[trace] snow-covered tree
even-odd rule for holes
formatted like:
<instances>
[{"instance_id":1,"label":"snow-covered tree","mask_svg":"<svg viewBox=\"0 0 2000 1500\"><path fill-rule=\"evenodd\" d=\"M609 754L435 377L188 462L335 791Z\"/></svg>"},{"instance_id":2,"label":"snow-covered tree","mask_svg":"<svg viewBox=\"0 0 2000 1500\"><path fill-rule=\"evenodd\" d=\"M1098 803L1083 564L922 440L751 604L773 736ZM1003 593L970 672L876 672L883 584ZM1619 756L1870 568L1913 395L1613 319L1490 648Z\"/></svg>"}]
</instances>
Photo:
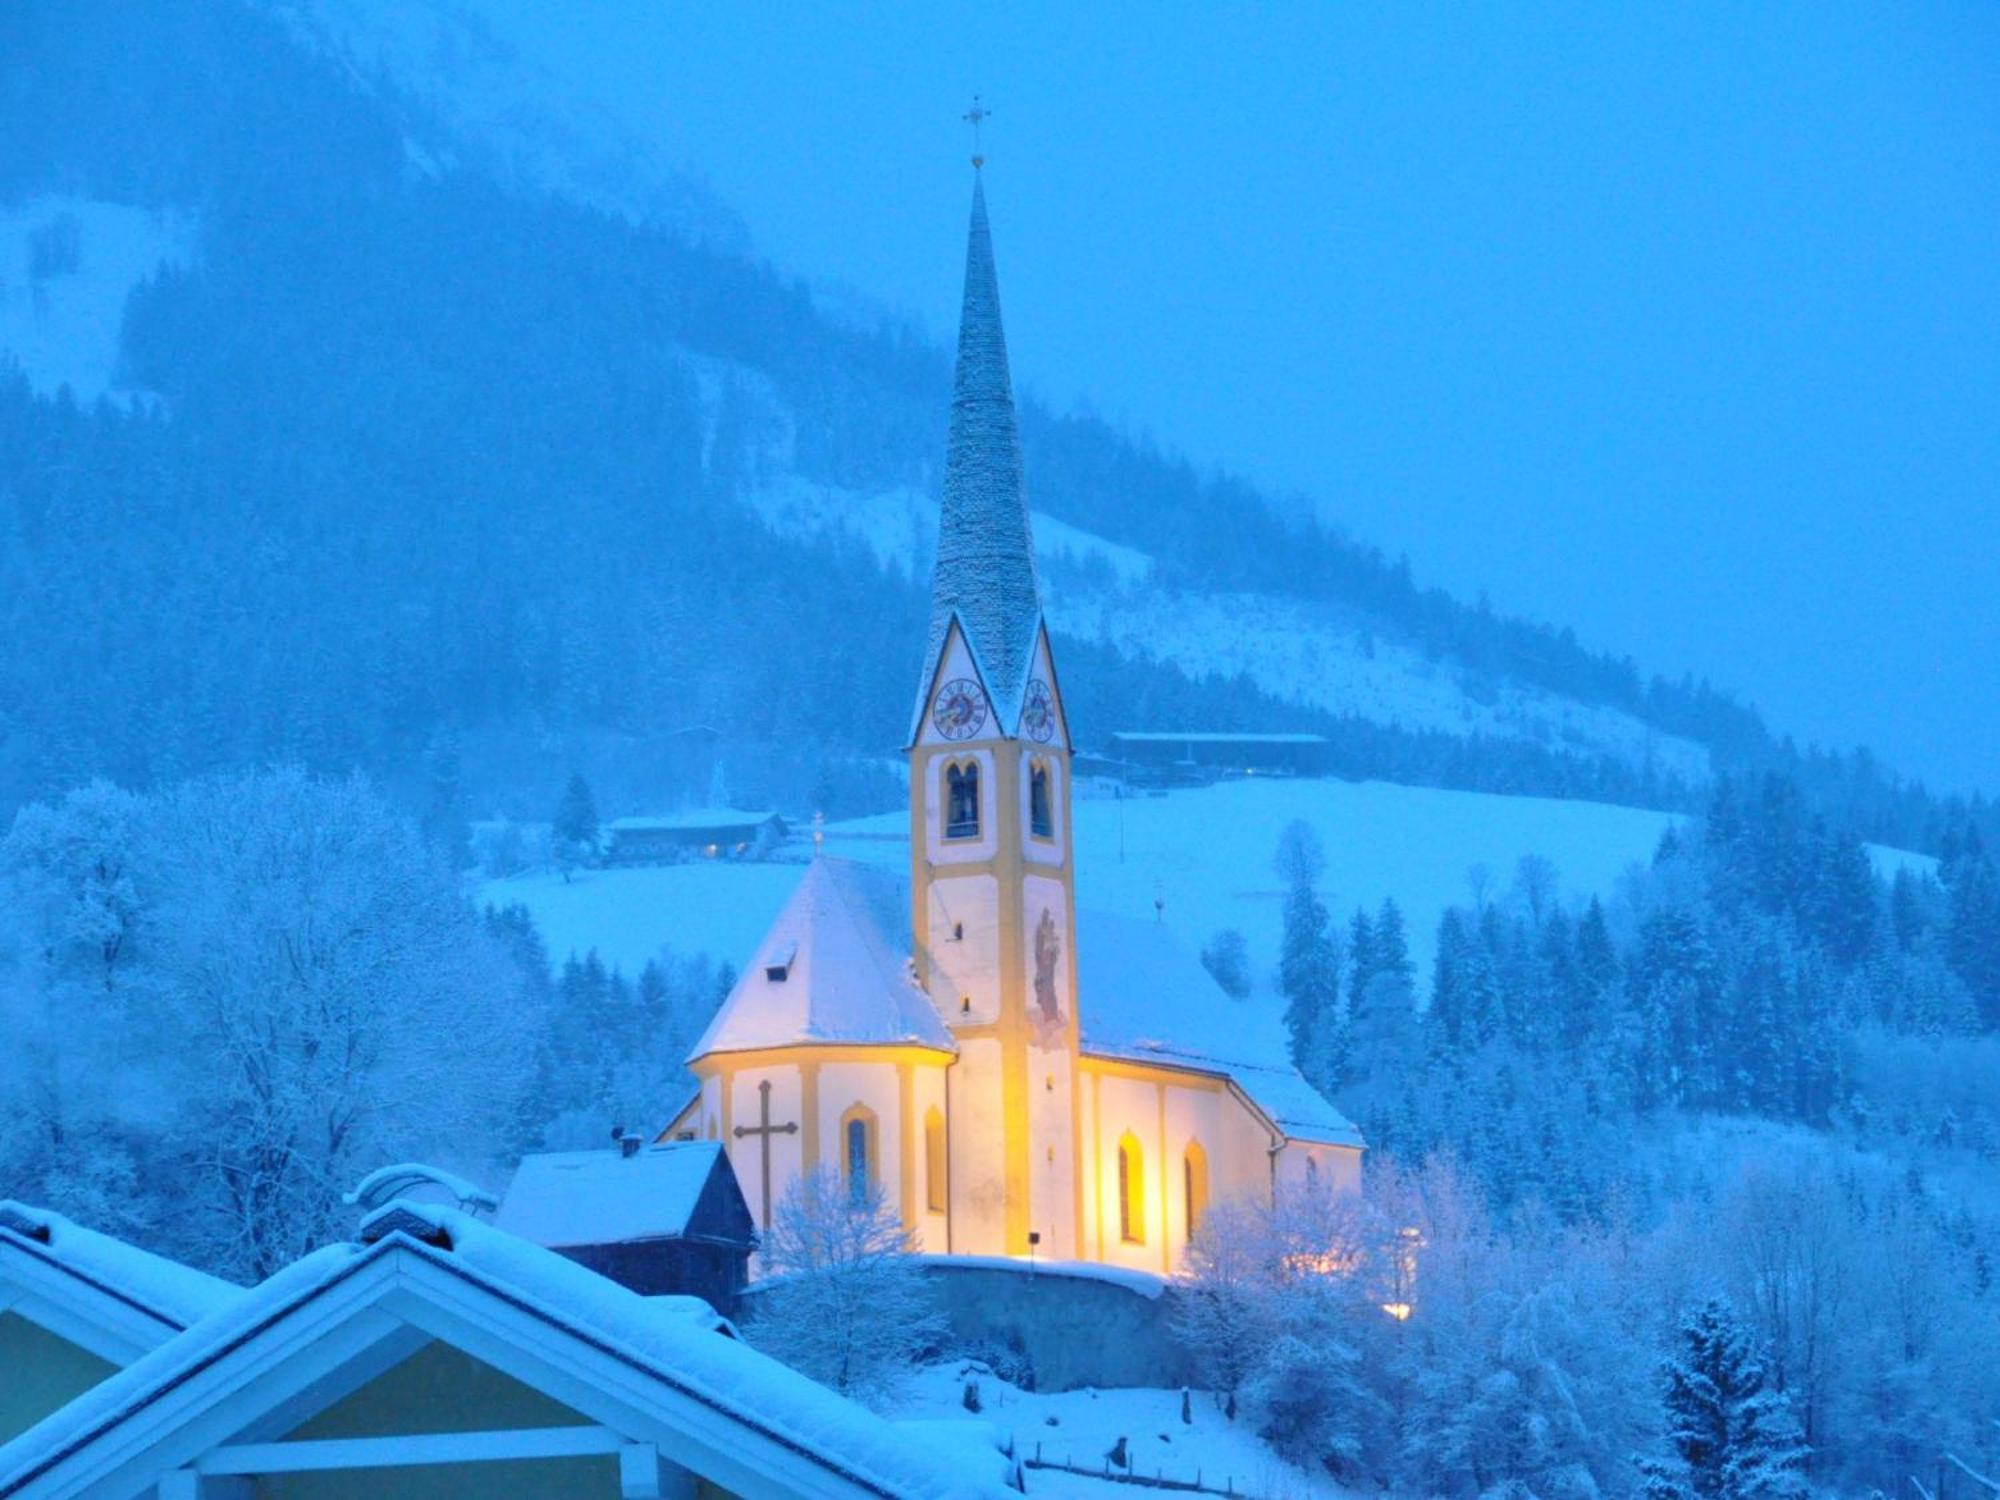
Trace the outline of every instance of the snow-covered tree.
<instances>
[{"instance_id":1,"label":"snow-covered tree","mask_svg":"<svg viewBox=\"0 0 2000 1500\"><path fill-rule=\"evenodd\" d=\"M184 786L162 800L153 864L158 937L145 1025L159 1073L169 1138L184 1164L186 1200L179 1206L205 1262L251 1276L266 1276L347 1226L339 1195L372 1166L412 1156L464 1160L500 1135L525 1072L533 1019L514 1012L514 974L440 860L359 780L328 782L284 770L213 778Z\"/></svg>"},{"instance_id":2,"label":"snow-covered tree","mask_svg":"<svg viewBox=\"0 0 2000 1500\"><path fill-rule=\"evenodd\" d=\"M580 773L572 773L551 820L552 851L566 882L576 866L589 860L596 852L600 833L598 815L591 789Z\"/></svg>"},{"instance_id":3,"label":"snow-covered tree","mask_svg":"<svg viewBox=\"0 0 2000 1500\"><path fill-rule=\"evenodd\" d=\"M1689 1311L1681 1325L1677 1352L1665 1369L1663 1403L1669 1456L1646 1463L1647 1493L1652 1500L1798 1500L1811 1493L1803 1471L1807 1451L1785 1397L1769 1384L1765 1365L1748 1331L1723 1300L1711 1297Z\"/></svg>"},{"instance_id":4,"label":"snow-covered tree","mask_svg":"<svg viewBox=\"0 0 2000 1500\"><path fill-rule=\"evenodd\" d=\"M1250 993L1252 977L1247 943L1242 933L1232 927L1216 931L1200 953L1201 962L1225 993L1236 999L1243 999Z\"/></svg>"},{"instance_id":5,"label":"snow-covered tree","mask_svg":"<svg viewBox=\"0 0 2000 1500\"><path fill-rule=\"evenodd\" d=\"M1280 989L1286 1000L1284 1016L1293 1061L1310 1082L1328 1094L1337 1086L1344 1064L1344 1023L1339 1008L1340 952L1325 908L1314 885L1325 861L1316 835L1306 823L1296 819L1282 832L1273 866L1287 884L1279 969Z\"/></svg>"},{"instance_id":6,"label":"snow-covered tree","mask_svg":"<svg viewBox=\"0 0 2000 1500\"><path fill-rule=\"evenodd\" d=\"M750 1336L764 1350L841 1393L864 1398L880 1396L909 1365L943 1335L943 1321L899 1215L878 1184L852 1190L836 1171L822 1165L798 1176L774 1204L770 1227L759 1245L769 1279L758 1295Z\"/></svg>"}]
</instances>

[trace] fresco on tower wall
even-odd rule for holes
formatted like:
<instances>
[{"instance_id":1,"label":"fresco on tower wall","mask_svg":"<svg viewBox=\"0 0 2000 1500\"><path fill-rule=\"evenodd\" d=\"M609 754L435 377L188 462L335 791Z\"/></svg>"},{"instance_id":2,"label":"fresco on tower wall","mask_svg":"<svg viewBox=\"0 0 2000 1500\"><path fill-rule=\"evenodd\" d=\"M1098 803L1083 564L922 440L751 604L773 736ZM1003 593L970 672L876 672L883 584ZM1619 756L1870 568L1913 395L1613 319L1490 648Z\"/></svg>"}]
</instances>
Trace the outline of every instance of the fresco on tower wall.
<instances>
[{"instance_id":1,"label":"fresco on tower wall","mask_svg":"<svg viewBox=\"0 0 2000 1500\"><path fill-rule=\"evenodd\" d=\"M1038 1042L1045 1046L1054 1045L1065 1035L1069 1021L1067 944L1065 892L1059 882L1030 878L1026 884L1028 920L1026 936L1026 971L1030 978L1028 1009Z\"/></svg>"}]
</instances>

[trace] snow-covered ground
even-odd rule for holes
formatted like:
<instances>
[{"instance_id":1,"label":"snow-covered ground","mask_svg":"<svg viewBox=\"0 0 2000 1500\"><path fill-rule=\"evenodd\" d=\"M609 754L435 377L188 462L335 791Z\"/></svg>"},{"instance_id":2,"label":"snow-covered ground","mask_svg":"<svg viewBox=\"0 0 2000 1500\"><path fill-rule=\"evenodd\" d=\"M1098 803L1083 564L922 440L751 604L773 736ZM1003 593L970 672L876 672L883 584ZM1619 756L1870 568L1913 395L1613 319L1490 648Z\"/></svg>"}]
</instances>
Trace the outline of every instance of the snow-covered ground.
<instances>
[{"instance_id":1,"label":"snow-covered ground","mask_svg":"<svg viewBox=\"0 0 2000 1500\"><path fill-rule=\"evenodd\" d=\"M1332 780L1253 779L1136 798L1080 800L1075 807L1079 906L1165 924L1182 946L1194 952L1218 929L1235 926L1245 934L1261 977L1275 964L1284 893L1270 862L1281 830L1296 817L1316 828L1328 855L1322 895L1343 920L1358 903L1374 908L1387 896L1402 905L1420 977L1428 974L1436 924L1446 906L1470 900L1468 871L1483 864L1501 890L1520 856L1537 853L1555 863L1565 892L1608 894L1629 864L1649 859L1672 815L1611 805ZM665 944L680 952L706 952L740 967L798 879L797 865L705 862L664 867L579 871L568 884L551 872L488 882L482 900L527 904L555 960L594 948L605 961L633 974ZM827 827L827 852L898 869L907 867L907 814L900 811Z\"/></svg>"},{"instance_id":2,"label":"snow-covered ground","mask_svg":"<svg viewBox=\"0 0 2000 1500\"><path fill-rule=\"evenodd\" d=\"M0 207L0 363L11 355L36 391L49 396L66 384L79 402L87 404L101 396L130 397L118 384L126 299L134 286L164 263L183 263L193 255L195 224L187 217L69 195L45 195Z\"/></svg>"},{"instance_id":3,"label":"snow-covered ground","mask_svg":"<svg viewBox=\"0 0 2000 1500\"><path fill-rule=\"evenodd\" d=\"M1019 1391L976 1363L957 1361L922 1368L909 1379L890 1415L904 1420L984 1422L1013 1438L1024 1459L1036 1456L1091 1468L1100 1468L1123 1435L1133 1472L1202 1482L1219 1490L1232 1483L1237 1494L1265 1500L1333 1500L1348 1493L1324 1475L1311 1475L1280 1460L1246 1424L1229 1422L1211 1395L1194 1392L1190 1400L1191 1423L1181 1422L1181 1392L1161 1389L1082 1390L1049 1394ZM1052 1470L1030 1468L1025 1475L1030 1496L1129 1497L1158 1493L1149 1489ZM977 1381L982 1409L976 1416L963 1406L966 1382Z\"/></svg>"},{"instance_id":4,"label":"snow-covered ground","mask_svg":"<svg viewBox=\"0 0 2000 1500\"><path fill-rule=\"evenodd\" d=\"M1456 791L1379 782L1258 778L1128 798L1082 798L1074 807L1079 908L1163 924L1182 947L1195 952L1219 929L1235 927L1247 938L1260 987L1267 989L1276 962L1284 893L1270 861L1281 831L1296 818L1316 829L1328 857L1320 893L1338 920L1391 896L1402 908L1421 989L1428 982L1438 921L1447 907L1472 900L1475 870L1484 870L1492 897L1503 895L1520 858L1537 854L1553 863L1564 895L1611 897L1628 867L1649 860L1674 814L1598 803ZM529 907L555 961L595 948L604 960L634 974L663 947L743 965L800 876L797 863L701 862L675 866L578 871L569 884L551 872L487 882L480 899ZM907 814L901 810L826 828L827 852L899 870L908 868ZM1934 868L1927 857L1871 846L1878 870ZM802 861L802 845L785 852Z\"/></svg>"}]
</instances>

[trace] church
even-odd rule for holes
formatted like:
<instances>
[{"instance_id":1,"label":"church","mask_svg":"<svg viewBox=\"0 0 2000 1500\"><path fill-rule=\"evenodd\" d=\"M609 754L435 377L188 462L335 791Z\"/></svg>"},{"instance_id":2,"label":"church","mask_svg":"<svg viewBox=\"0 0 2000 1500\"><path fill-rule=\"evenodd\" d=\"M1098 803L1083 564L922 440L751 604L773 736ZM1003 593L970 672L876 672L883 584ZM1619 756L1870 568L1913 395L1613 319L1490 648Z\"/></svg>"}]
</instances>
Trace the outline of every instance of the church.
<instances>
[{"instance_id":1,"label":"church","mask_svg":"<svg viewBox=\"0 0 2000 1500\"><path fill-rule=\"evenodd\" d=\"M720 1142L760 1225L801 1172L828 1167L855 1193L879 1189L924 1252L1094 1262L1171 1275L1208 1203L1317 1182L1333 1192L1358 1189L1362 1138L1291 1066L1274 1008L1232 998L1146 914L1078 911L1071 819L1072 737L1039 592L982 171L977 157L929 630L908 738L909 878L819 852L688 1060L700 1089L660 1137Z\"/></svg>"}]
</instances>

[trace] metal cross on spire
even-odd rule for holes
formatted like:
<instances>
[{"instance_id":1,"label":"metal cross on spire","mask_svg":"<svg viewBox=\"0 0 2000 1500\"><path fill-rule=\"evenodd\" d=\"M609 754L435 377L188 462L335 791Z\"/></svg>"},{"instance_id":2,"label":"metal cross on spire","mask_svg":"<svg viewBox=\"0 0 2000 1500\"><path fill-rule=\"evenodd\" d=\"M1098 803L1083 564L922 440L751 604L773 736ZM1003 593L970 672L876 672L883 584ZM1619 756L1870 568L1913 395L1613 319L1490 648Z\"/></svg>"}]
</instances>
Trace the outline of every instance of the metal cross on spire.
<instances>
[{"instance_id":1,"label":"metal cross on spire","mask_svg":"<svg viewBox=\"0 0 2000 1500\"><path fill-rule=\"evenodd\" d=\"M962 118L971 125L974 137L974 153L971 159L976 169L983 167L984 160L981 130L982 122L991 116L992 111L984 105L980 95L975 94L971 108Z\"/></svg>"}]
</instances>

